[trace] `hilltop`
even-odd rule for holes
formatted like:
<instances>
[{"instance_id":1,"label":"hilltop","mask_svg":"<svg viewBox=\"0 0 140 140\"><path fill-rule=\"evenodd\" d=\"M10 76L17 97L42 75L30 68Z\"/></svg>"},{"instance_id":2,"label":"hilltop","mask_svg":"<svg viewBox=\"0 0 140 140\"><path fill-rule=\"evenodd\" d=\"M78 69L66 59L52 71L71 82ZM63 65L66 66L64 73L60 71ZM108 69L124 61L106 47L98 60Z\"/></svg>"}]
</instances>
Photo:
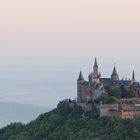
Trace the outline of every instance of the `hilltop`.
<instances>
[{"instance_id":1,"label":"hilltop","mask_svg":"<svg viewBox=\"0 0 140 140\"><path fill-rule=\"evenodd\" d=\"M85 112L79 107L78 107L76 103L73 107L68 106L70 105L64 101L61 101L55 109L47 113L41 115L35 120L31 122L26 125L24 125L20 123L16 123L9 125L6 127L0 130L0 140L139 140L140 134L140 119L130 120L129 119L125 120L115 117L101 117L100 119L98 111L95 107L93 111Z\"/></svg>"}]
</instances>

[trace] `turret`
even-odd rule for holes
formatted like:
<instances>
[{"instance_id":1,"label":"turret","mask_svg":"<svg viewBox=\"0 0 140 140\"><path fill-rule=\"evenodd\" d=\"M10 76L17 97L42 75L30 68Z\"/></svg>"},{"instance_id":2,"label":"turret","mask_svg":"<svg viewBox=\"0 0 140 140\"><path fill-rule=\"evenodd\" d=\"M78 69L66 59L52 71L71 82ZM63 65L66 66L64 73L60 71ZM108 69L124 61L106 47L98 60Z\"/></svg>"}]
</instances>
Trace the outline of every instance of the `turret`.
<instances>
[{"instance_id":1,"label":"turret","mask_svg":"<svg viewBox=\"0 0 140 140\"><path fill-rule=\"evenodd\" d=\"M93 68L93 73L91 75L92 78L91 79L92 83L100 83L100 77L98 72L98 68L97 59L95 57L95 60Z\"/></svg>"},{"instance_id":2,"label":"turret","mask_svg":"<svg viewBox=\"0 0 140 140\"><path fill-rule=\"evenodd\" d=\"M132 83L136 82L135 75L135 73L133 69L132 79Z\"/></svg>"},{"instance_id":3,"label":"turret","mask_svg":"<svg viewBox=\"0 0 140 140\"><path fill-rule=\"evenodd\" d=\"M95 58L94 66L93 67L93 71L95 76L98 77L98 68L97 59Z\"/></svg>"},{"instance_id":4,"label":"turret","mask_svg":"<svg viewBox=\"0 0 140 140\"><path fill-rule=\"evenodd\" d=\"M80 70L80 73L77 81L83 81L84 79L82 72Z\"/></svg>"},{"instance_id":5,"label":"turret","mask_svg":"<svg viewBox=\"0 0 140 140\"><path fill-rule=\"evenodd\" d=\"M116 69L116 66L114 66L113 71L111 76L111 80L114 81L118 81L119 80L119 76Z\"/></svg>"},{"instance_id":6,"label":"turret","mask_svg":"<svg viewBox=\"0 0 140 140\"><path fill-rule=\"evenodd\" d=\"M83 84L85 80L84 79L82 72L80 70L80 72L77 82L77 100L78 102L82 102L82 93L83 89L81 88L83 88Z\"/></svg>"}]
</instances>

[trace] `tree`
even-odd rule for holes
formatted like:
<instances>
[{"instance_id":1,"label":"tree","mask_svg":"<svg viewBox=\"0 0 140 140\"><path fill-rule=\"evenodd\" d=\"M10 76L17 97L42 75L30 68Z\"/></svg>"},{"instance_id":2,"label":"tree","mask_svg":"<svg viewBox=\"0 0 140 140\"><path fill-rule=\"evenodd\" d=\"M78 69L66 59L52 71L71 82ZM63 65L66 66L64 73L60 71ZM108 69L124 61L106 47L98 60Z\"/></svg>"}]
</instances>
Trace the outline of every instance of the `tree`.
<instances>
[{"instance_id":1,"label":"tree","mask_svg":"<svg viewBox=\"0 0 140 140\"><path fill-rule=\"evenodd\" d=\"M120 98L121 94L121 91L119 87L112 87L111 90L110 88L108 92L109 96L112 96L116 98Z\"/></svg>"},{"instance_id":2,"label":"tree","mask_svg":"<svg viewBox=\"0 0 140 140\"><path fill-rule=\"evenodd\" d=\"M112 104L116 102L116 98L112 96L110 96L106 93L103 93L96 101L95 99L95 103L99 104L102 100L103 105L104 104Z\"/></svg>"},{"instance_id":3,"label":"tree","mask_svg":"<svg viewBox=\"0 0 140 140\"><path fill-rule=\"evenodd\" d=\"M134 89L130 89L128 92L127 97L130 98L136 97L136 93Z\"/></svg>"},{"instance_id":4,"label":"tree","mask_svg":"<svg viewBox=\"0 0 140 140\"><path fill-rule=\"evenodd\" d=\"M67 107L67 102L62 102L64 103L60 103L58 107L50 112L41 115L35 120L26 125L23 125L19 123L17 124L12 124L7 126L7 127L0 129L0 140L139 140L140 136L140 118L132 120L127 120L116 117L99 117L96 112L95 109L90 112L85 112L85 114L86 118L83 118L82 115L81 111L76 106L72 109L70 111ZM107 101L111 98L116 98L112 96L111 97L107 94L103 94L101 98L105 101Z\"/></svg>"}]
</instances>

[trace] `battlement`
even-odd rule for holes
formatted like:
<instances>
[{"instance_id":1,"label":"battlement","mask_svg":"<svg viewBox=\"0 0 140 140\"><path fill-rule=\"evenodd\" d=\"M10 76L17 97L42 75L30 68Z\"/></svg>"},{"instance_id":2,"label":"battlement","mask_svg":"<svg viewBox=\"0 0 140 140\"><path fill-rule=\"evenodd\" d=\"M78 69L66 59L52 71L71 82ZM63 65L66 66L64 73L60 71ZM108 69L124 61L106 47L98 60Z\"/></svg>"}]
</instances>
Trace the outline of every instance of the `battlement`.
<instances>
[{"instance_id":1,"label":"battlement","mask_svg":"<svg viewBox=\"0 0 140 140\"><path fill-rule=\"evenodd\" d=\"M123 118L128 118L132 119L133 118L140 117L140 104L137 103L140 103L140 99L138 98L133 98L131 99L118 99L117 103L115 104L102 104L98 105L98 109L100 110L100 116L117 116Z\"/></svg>"}]
</instances>

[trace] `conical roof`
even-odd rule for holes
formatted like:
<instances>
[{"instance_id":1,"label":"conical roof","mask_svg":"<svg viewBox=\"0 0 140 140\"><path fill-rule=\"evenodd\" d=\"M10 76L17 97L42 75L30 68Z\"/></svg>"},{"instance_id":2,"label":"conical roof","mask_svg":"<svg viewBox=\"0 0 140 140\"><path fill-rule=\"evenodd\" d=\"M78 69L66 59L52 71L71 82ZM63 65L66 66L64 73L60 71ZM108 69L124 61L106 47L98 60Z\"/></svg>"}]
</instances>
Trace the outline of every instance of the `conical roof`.
<instances>
[{"instance_id":1,"label":"conical roof","mask_svg":"<svg viewBox=\"0 0 140 140\"><path fill-rule=\"evenodd\" d=\"M135 81L135 73L133 69L133 71L132 80Z\"/></svg>"},{"instance_id":2,"label":"conical roof","mask_svg":"<svg viewBox=\"0 0 140 140\"><path fill-rule=\"evenodd\" d=\"M97 59L95 57L94 67L98 67L97 63Z\"/></svg>"},{"instance_id":3,"label":"conical roof","mask_svg":"<svg viewBox=\"0 0 140 140\"><path fill-rule=\"evenodd\" d=\"M112 75L118 75L116 68L116 66L114 66L113 70Z\"/></svg>"},{"instance_id":4,"label":"conical roof","mask_svg":"<svg viewBox=\"0 0 140 140\"><path fill-rule=\"evenodd\" d=\"M80 70L79 78L78 76L78 81L83 80L84 80L84 78L81 71Z\"/></svg>"}]
</instances>

